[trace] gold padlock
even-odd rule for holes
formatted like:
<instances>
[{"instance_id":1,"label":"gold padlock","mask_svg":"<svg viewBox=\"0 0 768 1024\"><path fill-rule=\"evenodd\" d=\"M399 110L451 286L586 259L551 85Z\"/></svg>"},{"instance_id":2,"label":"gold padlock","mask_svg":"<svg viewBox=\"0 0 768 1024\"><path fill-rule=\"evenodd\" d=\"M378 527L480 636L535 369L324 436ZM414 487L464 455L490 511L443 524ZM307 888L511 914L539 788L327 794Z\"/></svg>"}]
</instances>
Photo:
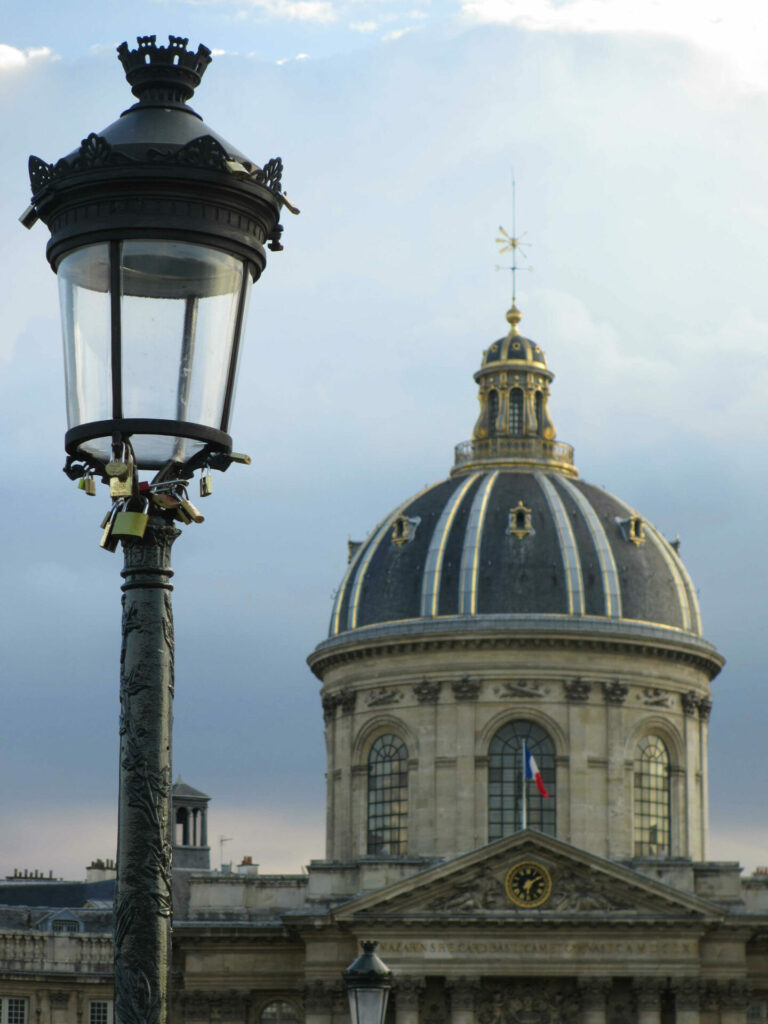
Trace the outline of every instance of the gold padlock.
<instances>
[{"instance_id":1,"label":"gold padlock","mask_svg":"<svg viewBox=\"0 0 768 1024\"><path fill-rule=\"evenodd\" d=\"M84 487L85 493L89 496L96 496L96 483L91 473L87 473L84 478Z\"/></svg>"},{"instance_id":2,"label":"gold padlock","mask_svg":"<svg viewBox=\"0 0 768 1024\"><path fill-rule=\"evenodd\" d=\"M100 542L100 547L113 553L117 550L118 538L112 534L115 519L125 502L115 502L102 522L103 533Z\"/></svg>"},{"instance_id":3,"label":"gold padlock","mask_svg":"<svg viewBox=\"0 0 768 1024\"><path fill-rule=\"evenodd\" d=\"M181 497L179 503L180 507L193 522L200 523L204 522L204 517L194 505L185 497Z\"/></svg>"},{"instance_id":4,"label":"gold padlock","mask_svg":"<svg viewBox=\"0 0 768 1024\"><path fill-rule=\"evenodd\" d=\"M212 493L212 486L213 480L212 475L209 471L200 476L200 498L210 496Z\"/></svg>"},{"instance_id":5,"label":"gold padlock","mask_svg":"<svg viewBox=\"0 0 768 1024\"><path fill-rule=\"evenodd\" d=\"M143 538L146 532L149 518L149 499L144 499L143 506L140 512L128 510L125 504L117 514L113 522L111 533L115 538L130 537Z\"/></svg>"},{"instance_id":6,"label":"gold padlock","mask_svg":"<svg viewBox=\"0 0 768 1024\"><path fill-rule=\"evenodd\" d=\"M118 498L130 498L133 493L133 473L132 466L124 477L114 476L110 476L110 495L113 499Z\"/></svg>"}]
</instances>

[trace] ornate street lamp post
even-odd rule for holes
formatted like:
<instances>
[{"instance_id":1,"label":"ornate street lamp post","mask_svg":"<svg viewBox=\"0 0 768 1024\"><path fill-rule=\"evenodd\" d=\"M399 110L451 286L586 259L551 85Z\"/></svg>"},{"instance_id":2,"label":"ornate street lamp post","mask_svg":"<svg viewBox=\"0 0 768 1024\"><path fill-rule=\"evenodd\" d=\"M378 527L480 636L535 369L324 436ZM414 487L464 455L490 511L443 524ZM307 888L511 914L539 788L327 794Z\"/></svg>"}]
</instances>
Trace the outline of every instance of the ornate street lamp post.
<instances>
[{"instance_id":1,"label":"ornate street lamp post","mask_svg":"<svg viewBox=\"0 0 768 1024\"><path fill-rule=\"evenodd\" d=\"M362 941L363 953L355 959L342 974L348 995L351 1024L384 1024L389 993L392 982L392 973L375 953L378 943L374 941Z\"/></svg>"},{"instance_id":2,"label":"ornate street lamp post","mask_svg":"<svg viewBox=\"0 0 768 1024\"><path fill-rule=\"evenodd\" d=\"M174 523L203 520L188 498L187 486L194 471L201 470L201 495L211 493L211 469L226 470L233 461L250 461L233 452L229 431L239 354L250 287L266 264L265 244L280 250L281 208L297 212L282 191L280 158L258 167L219 136L187 105L212 58L206 46L189 52L186 39L172 36L164 47L151 36L141 37L133 51L124 42L117 51L137 102L99 134L90 134L75 151L54 164L30 157L32 203L20 219L29 228L40 218L50 229L47 257L58 277L64 342L68 427L66 472L90 495L96 492L95 477L109 484L112 506L103 524L102 546L114 552L120 540L124 549L117 897L115 927L115 1012L119 1024L167 1024L171 937L171 737L174 647L171 602L170 549L179 532ZM154 472L153 479L140 480L141 470Z\"/></svg>"}]
</instances>

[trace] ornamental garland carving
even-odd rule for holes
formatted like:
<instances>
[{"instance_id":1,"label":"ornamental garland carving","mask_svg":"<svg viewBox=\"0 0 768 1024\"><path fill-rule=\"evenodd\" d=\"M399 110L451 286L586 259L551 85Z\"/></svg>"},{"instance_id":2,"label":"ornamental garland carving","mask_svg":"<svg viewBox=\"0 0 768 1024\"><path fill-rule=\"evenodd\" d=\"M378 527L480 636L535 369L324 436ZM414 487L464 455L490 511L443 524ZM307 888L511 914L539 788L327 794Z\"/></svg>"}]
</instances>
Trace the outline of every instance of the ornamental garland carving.
<instances>
[{"instance_id":1,"label":"ornamental garland carving","mask_svg":"<svg viewBox=\"0 0 768 1024\"><path fill-rule=\"evenodd\" d=\"M642 693L637 695L637 700L649 707L657 707L670 708L670 696L661 689L657 687L647 687L643 689Z\"/></svg>"},{"instance_id":2,"label":"ornamental garland carving","mask_svg":"<svg viewBox=\"0 0 768 1024\"><path fill-rule=\"evenodd\" d=\"M622 683L618 680L612 680L610 681L604 681L602 685L603 689L603 694L605 702L609 704L620 705L624 703L629 691L628 685Z\"/></svg>"},{"instance_id":3,"label":"ornamental garland carving","mask_svg":"<svg viewBox=\"0 0 768 1024\"><path fill-rule=\"evenodd\" d=\"M401 701L404 695L402 691L396 688L381 687L370 692L366 702L368 707L373 707L388 706Z\"/></svg>"},{"instance_id":4,"label":"ornamental garland carving","mask_svg":"<svg viewBox=\"0 0 768 1024\"><path fill-rule=\"evenodd\" d=\"M591 683L579 677L572 680L565 680L563 683L565 698L570 701L575 702L588 702L592 687Z\"/></svg>"},{"instance_id":5,"label":"ornamental garland carving","mask_svg":"<svg viewBox=\"0 0 768 1024\"><path fill-rule=\"evenodd\" d=\"M494 691L497 696L501 698L527 698L540 699L550 692L549 687L543 686L539 681L521 680L509 680L497 686Z\"/></svg>"},{"instance_id":6,"label":"ornamental garland carving","mask_svg":"<svg viewBox=\"0 0 768 1024\"><path fill-rule=\"evenodd\" d=\"M464 880L460 885L454 885L450 893L439 896L429 904L429 909L435 911L464 911L509 908L503 884L485 868L469 880Z\"/></svg>"},{"instance_id":7,"label":"ornamental garland carving","mask_svg":"<svg viewBox=\"0 0 768 1024\"><path fill-rule=\"evenodd\" d=\"M440 681L432 681L424 679L421 683L413 684L412 688L419 704L437 703L442 684Z\"/></svg>"},{"instance_id":8,"label":"ornamental garland carving","mask_svg":"<svg viewBox=\"0 0 768 1024\"><path fill-rule=\"evenodd\" d=\"M477 1021L481 1024L571 1024L581 1018L581 1007L579 997L570 983L551 980L538 980L534 982L511 982L483 990L478 1001Z\"/></svg>"},{"instance_id":9,"label":"ornamental garland carving","mask_svg":"<svg viewBox=\"0 0 768 1024\"><path fill-rule=\"evenodd\" d=\"M473 701L477 699L480 689L480 681L465 677L460 680L452 682L451 687L456 701Z\"/></svg>"},{"instance_id":10,"label":"ornamental garland carving","mask_svg":"<svg viewBox=\"0 0 768 1024\"><path fill-rule=\"evenodd\" d=\"M565 910L582 911L599 911L631 909L634 904L629 900L623 900L616 894L614 886L608 881L601 878L581 875L569 869L557 873L554 879L552 893L548 902L548 908L560 911Z\"/></svg>"}]
</instances>

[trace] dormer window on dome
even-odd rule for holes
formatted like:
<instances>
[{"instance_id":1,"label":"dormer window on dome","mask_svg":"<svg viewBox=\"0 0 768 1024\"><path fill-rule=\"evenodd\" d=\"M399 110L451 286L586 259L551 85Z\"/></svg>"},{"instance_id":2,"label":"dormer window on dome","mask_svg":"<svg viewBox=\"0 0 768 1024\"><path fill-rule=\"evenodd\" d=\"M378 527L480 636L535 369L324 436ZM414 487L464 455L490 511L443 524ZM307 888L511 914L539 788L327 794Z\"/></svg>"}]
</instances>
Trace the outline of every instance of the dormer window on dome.
<instances>
[{"instance_id":1,"label":"dormer window on dome","mask_svg":"<svg viewBox=\"0 0 768 1024\"><path fill-rule=\"evenodd\" d=\"M420 517L416 517L410 518L401 514L394 519L392 527L392 542L398 546L403 546L413 540L415 536L416 530L421 521Z\"/></svg>"},{"instance_id":2,"label":"dormer window on dome","mask_svg":"<svg viewBox=\"0 0 768 1024\"><path fill-rule=\"evenodd\" d=\"M521 539L531 533L531 520L532 510L524 505L521 498L516 506L510 509L509 514L507 533L512 536Z\"/></svg>"},{"instance_id":3,"label":"dormer window on dome","mask_svg":"<svg viewBox=\"0 0 768 1024\"><path fill-rule=\"evenodd\" d=\"M641 516L635 514L623 519L616 520L624 540L638 546L643 545L646 541L646 537L643 520Z\"/></svg>"}]
</instances>

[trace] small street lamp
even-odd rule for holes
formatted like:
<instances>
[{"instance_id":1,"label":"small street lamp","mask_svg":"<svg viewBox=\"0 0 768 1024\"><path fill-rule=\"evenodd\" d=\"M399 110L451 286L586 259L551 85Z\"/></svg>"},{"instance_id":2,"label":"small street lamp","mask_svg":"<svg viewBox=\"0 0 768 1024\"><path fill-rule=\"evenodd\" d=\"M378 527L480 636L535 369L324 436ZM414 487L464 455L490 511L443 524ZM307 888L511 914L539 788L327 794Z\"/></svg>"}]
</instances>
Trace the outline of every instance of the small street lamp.
<instances>
[{"instance_id":1,"label":"small street lamp","mask_svg":"<svg viewBox=\"0 0 768 1024\"><path fill-rule=\"evenodd\" d=\"M389 993L392 985L392 973L375 953L378 943L374 941L362 941L363 951L343 973L343 977L349 1001L351 1024L384 1024Z\"/></svg>"},{"instance_id":2,"label":"small street lamp","mask_svg":"<svg viewBox=\"0 0 768 1024\"><path fill-rule=\"evenodd\" d=\"M109 485L112 506L104 521L101 546L113 552L121 540L124 549L117 897L115 921L115 1008L117 1021L167 1024L171 940L171 725L174 643L171 603L170 547L180 531L173 524L203 521L186 490L194 471L201 470L201 496L211 494L211 470L250 460L233 452L229 428L249 291L266 265L265 245L279 251L282 208L298 213L281 189L282 160L256 165L206 125L188 104L212 57L207 47L187 50L187 39L171 36L166 47L146 35L133 51L123 42L117 52L137 102L100 133L87 135L78 149L52 165L34 156L28 161L33 201L20 219L27 228L41 219L51 231L46 255L58 278L64 343L67 418L65 471L88 494L96 494L96 477ZM154 471L153 479L140 480L140 470Z\"/></svg>"}]
</instances>

